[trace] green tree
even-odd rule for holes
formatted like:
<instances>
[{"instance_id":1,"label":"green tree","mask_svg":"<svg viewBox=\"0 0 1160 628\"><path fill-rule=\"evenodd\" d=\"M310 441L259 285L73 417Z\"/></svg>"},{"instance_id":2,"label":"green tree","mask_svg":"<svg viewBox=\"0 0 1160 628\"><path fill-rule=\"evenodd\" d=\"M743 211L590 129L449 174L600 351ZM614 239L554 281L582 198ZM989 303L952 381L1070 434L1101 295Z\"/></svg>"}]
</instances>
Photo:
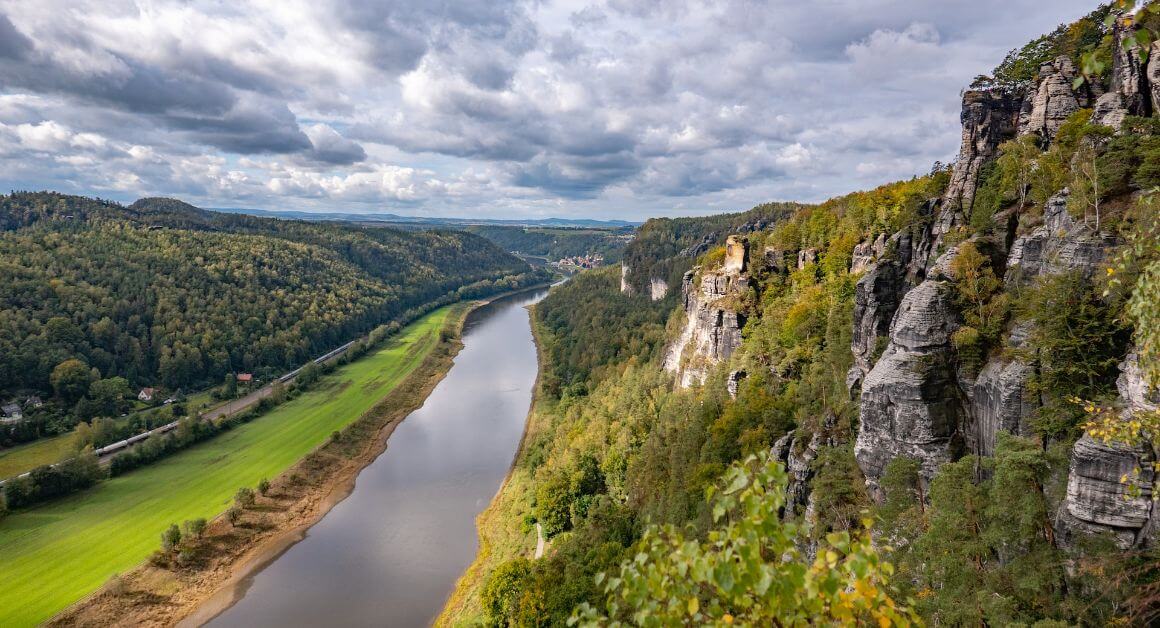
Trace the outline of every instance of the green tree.
<instances>
[{"instance_id":1,"label":"green tree","mask_svg":"<svg viewBox=\"0 0 1160 628\"><path fill-rule=\"evenodd\" d=\"M50 382L57 396L69 403L76 402L88 392L90 386L95 379L89 366L80 360L73 358L60 363L53 370L50 377Z\"/></svg>"},{"instance_id":2,"label":"green tree","mask_svg":"<svg viewBox=\"0 0 1160 628\"><path fill-rule=\"evenodd\" d=\"M488 625L495 626L515 625L511 620L516 616L520 600L526 591L531 588L533 575L532 564L528 559L521 557L501 564L488 576L481 594L481 600Z\"/></svg>"},{"instance_id":3,"label":"green tree","mask_svg":"<svg viewBox=\"0 0 1160 628\"><path fill-rule=\"evenodd\" d=\"M180 528L175 524L171 524L161 535L162 550L167 553L173 552L179 546L182 539L182 534Z\"/></svg>"},{"instance_id":4,"label":"green tree","mask_svg":"<svg viewBox=\"0 0 1160 628\"><path fill-rule=\"evenodd\" d=\"M716 526L703 541L688 538L674 527L650 527L638 545L636 557L623 563L618 573L598 575L608 598L603 610L582 603L573 620L583 625L678 625L729 624L761 626L818 623L909 625L917 620L910 610L893 599L889 577L893 570L876 551L868 534L831 533L821 542L812 564L801 557L796 544L804 531L781 520L779 510L784 505L787 477L781 465L764 454L729 467L720 491L715 492L711 510Z\"/></svg>"}]
</instances>

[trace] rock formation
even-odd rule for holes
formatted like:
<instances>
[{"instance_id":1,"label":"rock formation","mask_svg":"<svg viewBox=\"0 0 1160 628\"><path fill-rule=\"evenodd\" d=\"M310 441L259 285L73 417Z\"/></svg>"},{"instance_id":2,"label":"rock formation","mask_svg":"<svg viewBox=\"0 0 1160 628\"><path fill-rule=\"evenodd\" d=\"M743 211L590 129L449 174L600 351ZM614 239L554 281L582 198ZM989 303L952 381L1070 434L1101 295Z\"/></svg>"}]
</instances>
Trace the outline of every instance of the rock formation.
<instances>
[{"instance_id":1,"label":"rock formation","mask_svg":"<svg viewBox=\"0 0 1160 628\"><path fill-rule=\"evenodd\" d=\"M1116 243L1112 236L1096 233L1082 222L1073 218L1067 208L1068 191L1065 189L1048 201L1044 208L1043 225L1035 229L1030 233L1016 239L1011 249L1007 264L1006 280L1008 284L1024 282L1034 277L1076 271L1091 276L1103 260L1109 248Z\"/></svg>"},{"instance_id":2,"label":"rock formation","mask_svg":"<svg viewBox=\"0 0 1160 628\"><path fill-rule=\"evenodd\" d=\"M855 359L847 377L847 388L854 390L873 366L874 361L883 348L889 336L891 322L902 298L905 286L903 273L899 264L891 260L886 260L872 266L870 270L858 280L855 290L854 321L851 348Z\"/></svg>"},{"instance_id":3,"label":"rock formation","mask_svg":"<svg viewBox=\"0 0 1160 628\"><path fill-rule=\"evenodd\" d=\"M666 282L661 279L654 278L650 280L650 299L654 301L660 300L667 296L668 290L668 286Z\"/></svg>"},{"instance_id":4,"label":"rock formation","mask_svg":"<svg viewBox=\"0 0 1160 628\"><path fill-rule=\"evenodd\" d=\"M1022 100L1021 95L1000 90L972 90L963 94L962 127L962 144L951 174L951 179L943 198L933 230L933 237L936 242L954 227L965 223L971 212L981 170L986 163L997 155L998 145L1016 135Z\"/></svg>"},{"instance_id":5,"label":"rock formation","mask_svg":"<svg viewBox=\"0 0 1160 628\"><path fill-rule=\"evenodd\" d=\"M1073 447L1066 496L1056 521L1056 527L1065 541L1071 541L1076 534L1109 533L1123 549L1142 544L1153 534L1157 524L1155 506L1152 498L1156 477L1152 466L1157 456L1149 444L1107 443L1085 434ZM1123 408L1122 419L1129 420L1137 412L1156 412L1160 407L1160 392L1147 387L1135 356L1131 354L1120 364L1121 374L1116 383ZM1122 480L1126 477L1131 479L1127 484Z\"/></svg>"},{"instance_id":6,"label":"rock formation","mask_svg":"<svg viewBox=\"0 0 1160 628\"><path fill-rule=\"evenodd\" d=\"M889 460L897 456L909 457L920 461L922 475L928 482L941 465L956 458L962 449L962 439L959 430L963 420L963 406L954 369L950 337L958 325L958 317L951 302L948 282L931 279L925 281L905 295L891 324L889 344L883 355L865 377L861 395L860 427L855 447L855 456L873 492L877 492L877 483Z\"/></svg>"},{"instance_id":7,"label":"rock formation","mask_svg":"<svg viewBox=\"0 0 1160 628\"><path fill-rule=\"evenodd\" d=\"M742 342L741 331L745 322L744 315L737 312L738 297L748 286L748 277L744 272L747 245L743 239L730 237L727 243L726 262L722 268L714 270L702 270L698 281L698 268L685 273L682 284L686 321L679 338L668 348L664 361L664 369L677 375L678 384L684 388L703 382L710 367L729 359Z\"/></svg>"},{"instance_id":8,"label":"rock formation","mask_svg":"<svg viewBox=\"0 0 1160 628\"><path fill-rule=\"evenodd\" d=\"M1039 72L1040 80L1037 86L1026 95L1021 112L1019 124L1019 135L1035 133L1046 142L1052 141L1063 124L1070 116L1081 108L1088 105L1086 92L1076 93L1072 86L1078 74L1071 60L1066 57L1060 57L1053 62L1043 64Z\"/></svg>"}]
</instances>

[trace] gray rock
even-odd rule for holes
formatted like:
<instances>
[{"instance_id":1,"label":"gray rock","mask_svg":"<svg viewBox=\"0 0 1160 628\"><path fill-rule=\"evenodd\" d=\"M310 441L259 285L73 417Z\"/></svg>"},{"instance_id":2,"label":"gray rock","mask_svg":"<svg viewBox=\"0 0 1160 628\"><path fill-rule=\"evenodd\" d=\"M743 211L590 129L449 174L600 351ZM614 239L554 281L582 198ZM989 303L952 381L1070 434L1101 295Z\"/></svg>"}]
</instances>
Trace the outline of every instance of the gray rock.
<instances>
[{"instance_id":1,"label":"gray rock","mask_svg":"<svg viewBox=\"0 0 1160 628\"><path fill-rule=\"evenodd\" d=\"M1054 62L1042 66L1040 72L1041 79L1035 90L1030 95L1030 109L1025 116L1021 115L1019 135L1035 133L1049 142L1053 140L1059 129L1069 116L1081 108L1080 98L1072 89L1075 72L1070 59L1063 57Z\"/></svg>"},{"instance_id":2,"label":"gray rock","mask_svg":"<svg viewBox=\"0 0 1160 628\"><path fill-rule=\"evenodd\" d=\"M806 265L816 263L818 260L818 252L816 248L801 249L798 254L797 267L799 270L803 269Z\"/></svg>"},{"instance_id":3,"label":"gray rock","mask_svg":"<svg viewBox=\"0 0 1160 628\"><path fill-rule=\"evenodd\" d=\"M661 300L667 296L668 290L668 284L662 279L654 278L650 280L650 299L653 301Z\"/></svg>"},{"instance_id":4,"label":"gray rock","mask_svg":"<svg viewBox=\"0 0 1160 628\"><path fill-rule=\"evenodd\" d=\"M964 224L972 209L980 172L985 163L996 156L999 144L1014 137L1017 131L1023 95L1000 90L974 90L964 92L962 106L962 140L960 150L953 167L949 184L945 193L933 228L932 237L936 244L955 226Z\"/></svg>"},{"instance_id":5,"label":"gray rock","mask_svg":"<svg viewBox=\"0 0 1160 628\"><path fill-rule=\"evenodd\" d=\"M680 335L667 350L664 361L664 369L677 375L678 383L682 388L702 383L711 367L729 359L742 342L741 332L746 318L733 309L736 299L748 286L748 278L745 274L723 269L703 272L697 285L697 268L685 274L682 284L686 322Z\"/></svg>"},{"instance_id":6,"label":"gray rock","mask_svg":"<svg viewBox=\"0 0 1160 628\"><path fill-rule=\"evenodd\" d=\"M997 433L1002 430L1015 435L1026 435L1030 433L1027 423L1036 406L1034 399L1027 389L1027 384L1034 370L1031 365L1019 359L1006 360L996 357L987 362L975 380L970 404L971 410L972 427L965 436L969 449L983 455L994 455Z\"/></svg>"},{"instance_id":7,"label":"gray rock","mask_svg":"<svg viewBox=\"0 0 1160 628\"><path fill-rule=\"evenodd\" d=\"M949 339L957 325L958 317L951 303L946 282L927 280L905 295L891 325L890 342L884 354L866 376L862 385L859 432L855 446L855 456L873 493L877 493L877 483L889 460L897 456L912 457L920 462L922 476L929 481L941 465L956 458L963 448L960 427L964 418L962 398L955 375Z\"/></svg>"},{"instance_id":8,"label":"gray rock","mask_svg":"<svg viewBox=\"0 0 1160 628\"><path fill-rule=\"evenodd\" d=\"M1110 92L1103 95L1097 100L1093 109L1091 121L1096 124L1100 124L1117 130L1121 128L1125 119L1129 114L1120 94L1115 92Z\"/></svg>"},{"instance_id":9,"label":"gray rock","mask_svg":"<svg viewBox=\"0 0 1160 628\"><path fill-rule=\"evenodd\" d=\"M851 264L849 272L854 274L866 271L874 263L875 259L874 244L871 242L863 242L856 245L852 253Z\"/></svg>"},{"instance_id":10,"label":"gray rock","mask_svg":"<svg viewBox=\"0 0 1160 628\"><path fill-rule=\"evenodd\" d=\"M1006 280L1008 284L1025 283L1034 277L1073 271L1077 271L1089 277L1096 272L1105 258L1109 249L1116 244L1116 238L1106 234L1096 234L1081 221L1073 219L1067 209L1068 192L1066 188L1048 201L1044 209L1044 224L1025 236L1017 238L1012 246L1007 262Z\"/></svg>"},{"instance_id":11,"label":"gray rock","mask_svg":"<svg viewBox=\"0 0 1160 628\"><path fill-rule=\"evenodd\" d=\"M1152 43L1146 69L1146 79L1149 86L1150 105L1153 112L1160 111L1160 41Z\"/></svg>"},{"instance_id":12,"label":"gray rock","mask_svg":"<svg viewBox=\"0 0 1160 628\"><path fill-rule=\"evenodd\" d=\"M851 347L855 362L847 378L847 385L852 391L873 366L874 354L883 338L888 338L891 322L900 303L905 289L905 279L897 262L886 260L873 265L859 280L855 289L854 321Z\"/></svg>"},{"instance_id":13,"label":"gray rock","mask_svg":"<svg viewBox=\"0 0 1160 628\"><path fill-rule=\"evenodd\" d=\"M1113 533L1121 547L1132 546L1137 540L1137 535L1148 523L1152 513L1153 456L1149 449L1118 444L1108 444L1085 435L1073 446L1066 495L1059 523L1066 538L1073 538L1076 532L1087 534L1104 531ZM1138 471L1139 475L1129 484L1120 480Z\"/></svg>"},{"instance_id":14,"label":"gray rock","mask_svg":"<svg viewBox=\"0 0 1160 628\"><path fill-rule=\"evenodd\" d=\"M1140 57L1140 48L1134 44L1126 47L1122 45L1128 35L1133 33L1138 27L1122 17L1115 21L1113 28L1113 35L1118 45L1113 46L1113 65L1111 83L1109 91L1117 93L1122 99L1123 104L1129 115L1148 116L1151 112L1151 91L1148 87L1147 71Z\"/></svg>"},{"instance_id":15,"label":"gray rock","mask_svg":"<svg viewBox=\"0 0 1160 628\"><path fill-rule=\"evenodd\" d=\"M726 381L727 391L731 398L735 399L738 393L740 383L748 376L745 370L735 370L730 373Z\"/></svg>"},{"instance_id":16,"label":"gray rock","mask_svg":"<svg viewBox=\"0 0 1160 628\"><path fill-rule=\"evenodd\" d=\"M620 289L623 294L632 294L633 292L632 286L628 282L629 267L625 264L621 263L621 270Z\"/></svg>"}]
</instances>

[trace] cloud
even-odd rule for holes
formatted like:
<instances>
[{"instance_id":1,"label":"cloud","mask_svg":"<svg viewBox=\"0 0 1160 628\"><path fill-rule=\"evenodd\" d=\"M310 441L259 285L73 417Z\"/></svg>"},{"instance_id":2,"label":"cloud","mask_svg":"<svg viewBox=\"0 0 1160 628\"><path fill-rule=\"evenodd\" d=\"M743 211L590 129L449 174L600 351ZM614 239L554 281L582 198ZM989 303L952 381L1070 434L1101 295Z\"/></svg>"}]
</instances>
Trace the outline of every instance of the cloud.
<instances>
[{"instance_id":1,"label":"cloud","mask_svg":"<svg viewBox=\"0 0 1160 628\"><path fill-rule=\"evenodd\" d=\"M782 0L282 0L276 3L220 3L213 0L5 0L0 17L0 184L12 188L45 187L131 199L134 194L178 195L208 206L264 205L300 208L401 209L463 215L479 212L510 214L580 213L616 217L742 209L772 199L814 200L922 172L958 149L958 92L973 76L994 66L1006 51L1090 9L1090 0L1061 0L1048 7L1035 0L833 0L822 4Z\"/></svg>"}]
</instances>

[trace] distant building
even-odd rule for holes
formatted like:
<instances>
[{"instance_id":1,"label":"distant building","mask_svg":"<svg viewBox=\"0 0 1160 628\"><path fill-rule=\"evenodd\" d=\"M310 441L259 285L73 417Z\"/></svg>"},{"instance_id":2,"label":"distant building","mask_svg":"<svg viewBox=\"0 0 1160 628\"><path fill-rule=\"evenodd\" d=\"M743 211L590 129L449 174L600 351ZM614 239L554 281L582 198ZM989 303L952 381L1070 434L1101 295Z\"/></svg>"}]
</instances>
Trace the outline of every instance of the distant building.
<instances>
[{"instance_id":1,"label":"distant building","mask_svg":"<svg viewBox=\"0 0 1160 628\"><path fill-rule=\"evenodd\" d=\"M17 402L13 402L0 406L0 422L5 423L11 423L19 421L23 419L23 414L20 406Z\"/></svg>"},{"instance_id":2,"label":"distant building","mask_svg":"<svg viewBox=\"0 0 1160 628\"><path fill-rule=\"evenodd\" d=\"M237 376L237 380L239 383L248 384L253 381L253 375L250 373L239 373Z\"/></svg>"},{"instance_id":3,"label":"distant building","mask_svg":"<svg viewBox=\"0 0 1160 628\"><path fill-rule=\"evenodd\" d=\"M39 396L32 396L27 399L25 403L25 407L38 408L43 407L43 402Z\"/></svg>"},{"instance_id":4,"label":"distant building","mask_svg":"<svg viewBox=\"0 0 1160 628\"><path fill-rule=\"evenodd\" d=\"M138 397L139 400L145 402L149 402L153 400L155 389L151 387L147 387L149 388L144 388L139 392Z\"/></svg>"}]
</instances>

